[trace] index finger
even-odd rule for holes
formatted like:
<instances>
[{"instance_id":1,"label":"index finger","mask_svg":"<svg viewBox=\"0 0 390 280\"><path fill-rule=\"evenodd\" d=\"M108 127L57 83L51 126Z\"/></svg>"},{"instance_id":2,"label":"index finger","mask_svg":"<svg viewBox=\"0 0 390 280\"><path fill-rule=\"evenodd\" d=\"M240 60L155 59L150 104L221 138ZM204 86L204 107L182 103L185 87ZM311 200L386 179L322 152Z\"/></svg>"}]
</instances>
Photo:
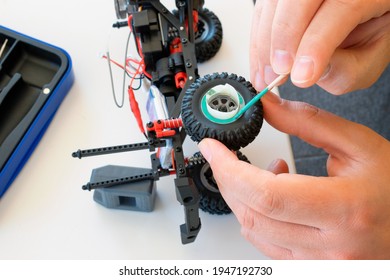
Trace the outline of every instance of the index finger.
<instances>
[{"instance_id":1,"label":"index finger","mask_svg":"<svg viewBox=\"0 0 390 280\"><path fill-rule=\"evenodd\" d=\"M256 4L252 22L250 52L250 61L251 79L254 83L255 88L259 90L264 88L266 84L276 78L271 66L270 59L270 51L271 29L275 8L276 10L276 5L275 1L265 0L267 1L257 1Z\"/></svg>"},{"instance_id":2,"label":"index finger","mask_svg":"<svg viewBox=\"0 0 390 280\"><path fill-rule=\"evenodd\" d=\"M279 0L278 3L273 20L271 42L271 60L274 71L278 74L286 74L290 73L298 47L307 27L309 26L310 22L323 1L324 0L314 0L310 1L304 0L298 0L294 1L286 0Z\"/></svg>"},{"instance_id":3,"label":"index finger","mask_svg":"<svg viewBox=\"0 0 390 280\"><path fill-rule=\"evenodd\" d=\"M365 22L374 17L380 16L389 10L390 2L385 0L372 1L360 0L355 1L325 0L313 15L303 35L300 40L298 48L295 55L294 63L291 74L291 78L294 84L298 86L305 87L311 86L319 80L328 66L330 59L335 51L355 28L361 23ZM282 38L287 36L286 32L280 31L279 35L274 32L273 37L277 46L277 40L283 40ZM281 17L287 15L284 13L279 13L275 15L274 22L283 21ZM289 20L296 17L296 11L301 7L297 7L290 12ZM314 1L318 3L318 0Z\"/></svg>"}]
</instances>

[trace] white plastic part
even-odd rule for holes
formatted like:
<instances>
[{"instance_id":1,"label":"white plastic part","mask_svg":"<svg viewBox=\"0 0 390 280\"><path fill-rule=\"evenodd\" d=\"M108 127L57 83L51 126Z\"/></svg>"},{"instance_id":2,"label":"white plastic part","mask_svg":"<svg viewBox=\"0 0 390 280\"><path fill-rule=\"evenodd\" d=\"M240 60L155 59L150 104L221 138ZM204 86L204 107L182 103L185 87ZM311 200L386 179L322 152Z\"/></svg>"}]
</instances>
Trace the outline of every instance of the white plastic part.
<instances>
[{"instance_id":1,"label":"white plastic part","mask_svg":"<svg viewBox=\"0 0 390 280\"><path fill-rule=\"evenodd\" d=\"M150 121L154 121L160 119L167 119L168 117L168 111L164 96L163 96L159 90L156 86L152 85L149 90L149 94L146 106L149 118Z\"/></svg>"},{"instance_id":2,"label":"white plastic part","mask_svg":"<svg viewBox=\"0 0 390 280\"><path fill-rule=\"evenodd\" d=\"M167 106L165 100L165 98L156 86L152 85L149 90L149 94L146 106L150 122L161 119L162 120L168 119L169 115ZM161 166L165 169L169 169L172 165L172 159L171 154L173 148L172 139L166 139L166 146L159 148L159 158Z\"/></svg>"},{"instance_id":3,"label":"white plastic part","mask_svg":"<svg viewBox=\"0 0 390 280\"><path fill-rule=\"evenodd\" d=\"M225 120L233 118L238 112L240 108L240 104L239 95L235 88L229 84L224 84L226 85L219 85L212 88L209 91L206 95L207 110L210 115L215 118L221 120ZM215 109L210 106L210 103L218 97L223 97L223 96L227 97L232 100L235 104L235 109L231 110L232 111L223 112Z\"/></svg>"}]
</instances>

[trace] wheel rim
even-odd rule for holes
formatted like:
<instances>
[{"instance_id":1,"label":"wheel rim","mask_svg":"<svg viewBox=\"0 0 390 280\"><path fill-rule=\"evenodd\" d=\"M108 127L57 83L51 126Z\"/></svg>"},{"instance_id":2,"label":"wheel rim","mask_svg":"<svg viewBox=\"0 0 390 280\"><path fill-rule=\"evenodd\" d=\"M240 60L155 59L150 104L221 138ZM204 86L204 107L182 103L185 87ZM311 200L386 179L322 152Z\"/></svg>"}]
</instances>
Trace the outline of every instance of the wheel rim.
<instances>
[{"instance_id":1,"label":"wheel rim","mask_svg":"<svg viewBox=\"0 0 390 280\"><path fill-rule=\"evenodd\" d=\"M237 92L235 88L228 84L216 86L207 91L205 95L202 97L201 104L201 110L205 117L214 123L223 124L233 123L236 119L235 118L241 108L245 105L244 100L241 94Z\"/></svg>"},{"instance_id":2,"label":"wheel rim","mask_svg":"<svg viewBox=\"0 0 390 280\"><path fill-rule=\"evenodd\" d=\"M215 193L219 193L219 190L216 182L213 176L212 170L211 169L209 163L206 162L202 167L200 171L200 178L203 185L206 189Z\"/></svg>"},{"instance_id":3,"label":"wheel rim","mask_svg":"<svg viewBox=\"0 0 390 280\"><path fill-rule=\"evenodd\" d=\"M195 40L195 44L201 43L201 42L205 41L210 31L210 29L209 25L206 20L204 20L202 16L199 15L198 32L196 33Z\"/></svg>"},{"instance_id":4,"label":"wheel rim","mask_svg":"<svg viewBox=\"0 0 390 280\"><path fill-rule=\"evenodd\" d=\"M115 3L115 9L117 18L120 19L125 19L127 16L127 8L129 4L129 1L127 0L115 0L114 5Z\"/></svg>"}]
</instances>

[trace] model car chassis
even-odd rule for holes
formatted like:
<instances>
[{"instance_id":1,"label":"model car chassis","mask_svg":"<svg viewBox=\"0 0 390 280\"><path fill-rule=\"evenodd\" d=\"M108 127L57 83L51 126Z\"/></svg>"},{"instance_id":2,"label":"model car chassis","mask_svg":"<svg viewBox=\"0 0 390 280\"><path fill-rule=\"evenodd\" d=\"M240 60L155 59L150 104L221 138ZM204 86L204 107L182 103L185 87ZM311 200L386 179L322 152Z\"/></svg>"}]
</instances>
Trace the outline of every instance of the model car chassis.
<instances>
[{"instance_id":1,"label":"model car chassis","mask_svg":"<svg viewBox=\"0 0 390 280\"><path fill-rule=\"evenodd\" d=\"M168 116L148 121L145 128L140 125L141 130L147 138L146 142L74 151L73 157L80 158L99 155L144 150L150 150L151 169L108 165L93 170L90 181L81 188L85 190L94 190L94 200L109 208L143 211L152 211L155 197L155 183L163 176L175 176L174 182L177 199L184 207L185 223L180 226L182 244L187 244L195 240L201 228L201 221L199 217L199 208L213 214L226 214L232 212L223 199L213 178L211 169L200 153L186 157L183 150L183 142L188 134L196 143L207 137L214 138L236 151L252 142L259 132L262 125L263 115L262 105L260 101L236 121L233 117L243 105L255 96L256 92L250 83L238 75L225 73L214 73L203 77L199 76L197 63L211 59L218 51L222 43L222 26L215 14L204 7L204 1L198 0L176 1L177 10L170 12L159 0L115 0L117 17L123 20L114 24L115 27L130 28L134 36L138 54L142 60L142 78L148 79L161 95ZM129 86L130 107L135 115L139 114L138 104L132 96L132 91ZM161 162L161 148L167 154L171 156L168 164ZM241 160L249 161L239 151L238 155Z\"/></svg>"}]
</instances>

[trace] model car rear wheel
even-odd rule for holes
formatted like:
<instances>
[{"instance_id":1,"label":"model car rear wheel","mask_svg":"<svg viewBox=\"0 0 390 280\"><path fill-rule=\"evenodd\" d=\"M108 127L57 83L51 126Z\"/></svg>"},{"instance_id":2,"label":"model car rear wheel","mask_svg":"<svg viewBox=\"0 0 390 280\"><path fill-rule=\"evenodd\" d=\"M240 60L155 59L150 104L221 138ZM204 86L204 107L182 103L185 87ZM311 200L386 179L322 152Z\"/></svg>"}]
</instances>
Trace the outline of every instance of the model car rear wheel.
<instances>
[{"instance_id":1,"label":"model car rear wheel","mask_svg":"<svg viewBox=\"0 0 390 280\"><path fill-rule=\"evenodd\" d=\"M217 184L214 178L213 173L208 162L204 158L200 152L196 152L194 156L189 159L189 165L194 183L199 192L200 196L200 203L199 207L204 211L213 214L222 215L231 213L231 208L227 205L220 192ZM241 160L250 163L246 156L241 153L242 152L237 151L237 157Z\"/></svg>"},{"instance_id":2,"label":"model car rear wheel","mask_svg":"<svg viewBox=\"0 0 390 280\"><path fill-rule=\"evenodd\" d=\"M197 30L195 33L195 51L197 62L201 63L210 59L216 55L220 48L222 44L223 34L222 24L216 15L211 11L205 8L198 11L198 21ZM172 12L178 19L179 17L178 10L173 10Z\"/></svg>"},{"instance_id":3,"label":"model car rear wheel","mask_svg":"<svg viewBox=\"0 0 390 280\"><path fill-rule=\"evenodd\" d=\"M198 12L199 19L198 26L198 30L196 33L195 44L195 48L197 60L200 63L208 60L215 56L219 50L222 44L223 34L222 25L220 21L216 15L211 11L207 9L203 9Z\"/></svg>"}]
</instances>

